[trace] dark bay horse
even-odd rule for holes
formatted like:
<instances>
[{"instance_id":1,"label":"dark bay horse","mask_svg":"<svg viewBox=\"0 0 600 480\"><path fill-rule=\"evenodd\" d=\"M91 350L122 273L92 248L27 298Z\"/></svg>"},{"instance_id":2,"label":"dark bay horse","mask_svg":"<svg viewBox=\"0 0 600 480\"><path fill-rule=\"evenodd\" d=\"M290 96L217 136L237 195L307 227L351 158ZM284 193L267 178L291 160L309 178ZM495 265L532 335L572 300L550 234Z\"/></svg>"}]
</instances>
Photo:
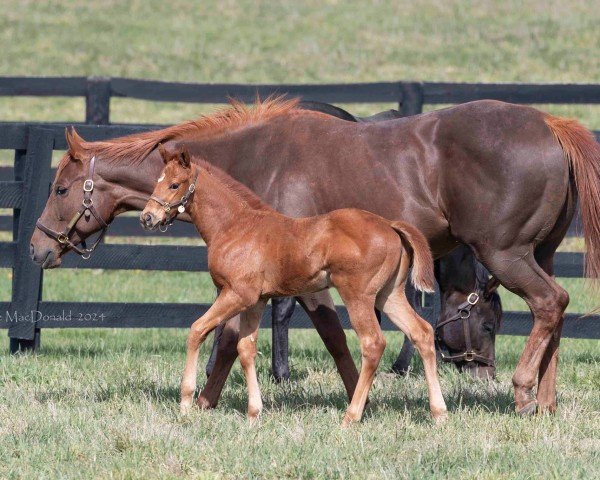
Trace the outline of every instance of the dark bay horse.
<instances>
[{"instance_id":1,"label":"dark bay horse","mask_svg":"<svg viewBox=\"0 0 600 480\"><path fill-rule=\"evenodd\" d=\"M495 335L502 318L500 298L494 289L488 289L485 284L486 269L478 262L470 249L460 247L436 261L436 273L441 292L441 313L439 321L444 323L443 327L437 330L437 345L439 350L447 350L452 352L442 357L477 378L495 378ZM294 311L295 299L289 298L272 298L272 372L276 381L288 379L290 375L288 338L290 322ZM347 121L368 123L403 118L400 112L392 109L367 117L357 117L342 108L322 102L302 101L298 106L303 109L321 112ZM405 337L402 348L396 360L390 371L404 375L408 370L414 349L410 341ZM223 326L216 330L211 354L206 367L207 376L212 371ZM420 294L413 289L410 282L407 286L407 295L418 312L421 299ZM464 310L458 308L466 302L469 308L468 315L459 322L449 319L467 315ZM470 296L477 300L473 306L466 301L471 294L484 291L485 295ZM444 272L444 278L440 278L437 272ZM451 343L445 344L447 338ZM462 325L467 320L468 325Z\"/></svg>"},{"instance_id":2,"label":"dark bay horse","mask_svg":"<svg viewBox=\"0 0 600 480\"><path fill-rule=\"evenodd\" d=\"M448 417L437 375L433 328L413 310L405 295L405 285L410 274L413 285L419 290L434 291L434 266L427 239L414 227L404 222L390 221L363 210L347 208L312 217L294 218L280 214L260 200L258 196L214 165L196 157L193 163L185 144L169 151L161 145L159 149L166 165L146 206L139 217L145 229L157 229L172 222L178 214L187 212L207 246L210 274L220 293L208 311L192 324L188 338L186 363L181 385L181 409L184 414L192 407L197 378L197 366L200 346L212 330L236 315L240 315L240 329L237 349L248 387L248 418L255 421L263 408L255 366L257 335L266 302L273 297L305 294L336 287L348 309L351 323L359 339L362 361L358 384L342 422L346 425L360 420L385 346L385 340L375 315L375 307L384 312L415 344L423 359L432 416L439 421Z\"/></svg>"},{"instance_id":3,"label":"dark bay horse","mask_svg":"<svg viewBox=\"0 0 600 480\"><path fill-rule=\"evenodd\" d=\"M32 259L45 268L59 266L61 255L103 226L94 215L83 215L72 228L67 224L84 199L84 183L93 175L95 188L92 193L96 213L107 223L124 210L141 210L163 166L156 146L185 143L192 153L201 156L256 192L265 202L287 216L304 217L348 207L365 209L388 219L400 219L416 226L428 239L435 258L444 255L461 243L467 244L498 282L524 299L533 313L534 325L513 377L516 410L521 413L556 410L556 373L560 335L569 294L552 279L553 256L570 223L579 197L587 249L586 272L592 278L600 277L600 148L591 133L576 121L551 116L533 108L492 101L479 101L397 120L369 123L351 123L321 113L298 110L295 101L271 100L249 109L238 103L223 112L162 130L103 142L85 142L74 133L69 136L69 149L58 169L54 187L40 221L47 231L36 230L31 240ZM328 292L303 296L301 300L335 360L351 398L358 376ZM236 355L236 330L226 328L214 371L198 401L203 406L214 406ZM48 232L63 232L62 238ZM532 394L537 381L537 398ZM90 167L96 158L96 170Z\"/></svg>"}]
</instances>

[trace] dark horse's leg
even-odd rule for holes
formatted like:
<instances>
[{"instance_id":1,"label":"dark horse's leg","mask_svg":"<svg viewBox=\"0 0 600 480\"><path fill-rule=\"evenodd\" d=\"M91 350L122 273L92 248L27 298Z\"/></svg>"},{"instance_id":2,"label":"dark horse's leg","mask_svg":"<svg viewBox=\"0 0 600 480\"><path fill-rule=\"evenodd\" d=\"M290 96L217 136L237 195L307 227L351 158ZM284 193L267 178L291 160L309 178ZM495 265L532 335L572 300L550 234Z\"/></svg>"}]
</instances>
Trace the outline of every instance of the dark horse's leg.
<instances>
[{"instance_id":1,"label":"dark horse's leg","mask_svg":"<svg viewBox=\"0 0 600 480\"><path fill-rule=\"evenodd\" d=\"M407 336L405 334L403 344L400 353L391 368L392 372L400 375L404 375L408 372L409 366L415 350L413 345ZM406 282L406 296L413 309L416 311L419 316L423 317L421 297L421 293L415 289L411 282Z\"/></svg>"},{"instance_id":2,"label":"dark horse's leg","mask_svg":"<svg viewBox=\"0 0 600 480\"><path fill-rule=\"evenodd\" d=\"M218 326L214 331L213 342L210 356L205 368L206 376L210 377L211 374L215 365L218 349L221 339L223 331L225 327L225 323Z\"/></svg>"},{"instance_id":3,"label":"dark horse's leg","mask_svg":"<svg viewBox=\"0 0 600 480\"><path fill-rule=\"evenodd\" d=\"M289 354L288 342L289 330L289 324L295 308L295 299L291 297L284 298L271 298L272 312L272 372L274 379L278 382L290 379L290 373L288 360Z\"/></svg>"}]
</instances>

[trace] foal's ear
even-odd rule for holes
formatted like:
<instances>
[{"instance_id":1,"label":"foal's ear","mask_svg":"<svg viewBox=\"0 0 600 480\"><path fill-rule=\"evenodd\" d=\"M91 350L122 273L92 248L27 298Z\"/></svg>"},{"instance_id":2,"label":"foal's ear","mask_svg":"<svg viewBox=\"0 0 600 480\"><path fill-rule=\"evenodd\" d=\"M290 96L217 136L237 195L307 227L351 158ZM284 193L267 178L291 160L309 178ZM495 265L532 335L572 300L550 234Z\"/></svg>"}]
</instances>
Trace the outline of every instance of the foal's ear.
<instances>
[{"instance_id":1,"label":"foal's ear","mask_svg":"<svg viewBox=\"0 0 600 480\"><path fill-rule=\"evenodd\" d=\"M178 158L181 165L185 168L189 168L191 163L189 151L188 152L187 146L183 145L180 148L179 154Z\"/></svg>"},{"instance_id":2,"label":"foal's ear","mask_svg":"<svg viewBox=\"0 0 600 480\"><path fill-rule=\"evenodd\" d=\"M162 143L158 143L158 150L162 158L164 163L166 164L170 161L172 156L166 148Z\"/></svg>"},{"instance_id":3,"label":"foal's ear","mask_svg":"<svg viewBox=\"0 0 600 480\"><path fill-rule=\"evenodd\" d=\"M65 133L66 139L68 146L68 152L71 158L74 160L82 161L84 154L84 140L78 135L73 126L65 128Z\"/></svg>"}]
</instances>

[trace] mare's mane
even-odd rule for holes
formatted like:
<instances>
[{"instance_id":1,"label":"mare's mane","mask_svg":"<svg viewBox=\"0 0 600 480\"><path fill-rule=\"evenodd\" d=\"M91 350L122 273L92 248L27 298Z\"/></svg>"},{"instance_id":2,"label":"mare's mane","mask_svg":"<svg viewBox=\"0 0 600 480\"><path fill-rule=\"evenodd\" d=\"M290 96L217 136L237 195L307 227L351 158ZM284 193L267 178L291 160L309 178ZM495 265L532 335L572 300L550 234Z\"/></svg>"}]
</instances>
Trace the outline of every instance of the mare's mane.
<instances>
[{"instance_id":1,"label":"mare's mane","mask_svg":"<svg viewBox=\"0 0 600 480\"><path fill-rule=\"evenodd\" d=\"M202 116L197 119L184 122L161 130L139 133L106 141L82 142L81 146L87 154L100 156L105 161L109 163L128 165L135 165L141 163L159 143L164 143L171 140L185 139L194 136L215 134L229 129L242 127L287 114L301 114L326 115L319 112L315 112L298 108L299 98L286 99L282 96L268 98L264 100L257 99L254 104L247 105L234 99L230 99L230 105L217 111L210 115ZM59 172L67 165L71 156L67 154L63 158L58 167Z\"/></svg>"}]
</instances>

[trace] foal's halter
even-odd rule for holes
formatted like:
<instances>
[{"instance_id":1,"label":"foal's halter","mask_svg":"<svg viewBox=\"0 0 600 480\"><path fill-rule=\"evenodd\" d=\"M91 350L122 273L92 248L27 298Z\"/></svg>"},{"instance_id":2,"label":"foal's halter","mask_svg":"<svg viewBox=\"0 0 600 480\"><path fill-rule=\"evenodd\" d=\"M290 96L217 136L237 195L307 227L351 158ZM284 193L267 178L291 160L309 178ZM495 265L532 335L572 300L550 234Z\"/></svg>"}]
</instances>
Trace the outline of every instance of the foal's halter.
<instances>
[{"instance_id":1,"label":"foal's halter","mask_svg":"<svg viewBox=\"0 0 600 480\"><path fill-rule=\"evenodd\" d=\"M469 323L469 319L473 306L479 302L482 291L477 291L469 294L466 301L459 305L457 314L441 322L436 323L435 328L435 339L436 347L440 354L443 361L456 363L461 361L468 362L476 361L487 365L491 367L495 367L495 360L491 359L478 354L472 347ZM439 334L440 329L444 326L454 321L462 320L466 350L461 354L451 355L444 353L440 345L441 340Z\"/></svg>"},{"instance_id":2,"label":"foal's halter","mask_svg":"<svg viewBox=\"0 0 600 480\"><path fill-rule=\"evenodd\" d=\"M195 191L196 187L196 183L198 179L199 174L199 170L196 170L193 181L188 187L188 189L179 201L171 203L165 201L153 195L149 200L153 200L161 205L168 216L173 208L177 207L177 211L173 217L167 219L163 225L164 229L158 227L164 232L171 225L179 213L184 213L187 205L191 196Z\"/></svg>"},{"instance_id":3,"label":"foal's halter","mask_svg":"<svg viewBox=\"0 0 600 480\"><path fill-rule=\"evenodd\" d=\"M54 239L64 248L70 248L78 254L84 259L89 259L91 254L101 242L108 228L108 224L103 220L97 211L93 203L92 195L94 188L94 183L93 179L95 164L95 155L90 161L88 177L84 182L83 187L84 195L81 206L61 233L44 226L39 218L36 223L36 227L49 236ZM101 227L102 231L100 235L89 249L84 240L81 242L83 249L73 243L70 238L71 235L82 216L88 217L92 214Z\"/></svg>"}]
</instances>

